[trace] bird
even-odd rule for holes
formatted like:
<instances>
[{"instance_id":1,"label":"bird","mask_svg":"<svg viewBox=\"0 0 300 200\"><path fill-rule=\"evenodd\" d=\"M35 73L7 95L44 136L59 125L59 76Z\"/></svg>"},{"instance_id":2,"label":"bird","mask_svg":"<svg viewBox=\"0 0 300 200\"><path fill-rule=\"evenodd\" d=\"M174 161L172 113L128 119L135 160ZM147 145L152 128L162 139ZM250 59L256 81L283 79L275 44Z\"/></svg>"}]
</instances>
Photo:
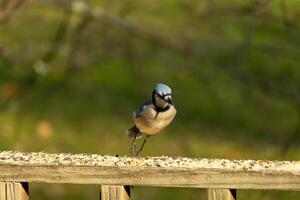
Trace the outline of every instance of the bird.
<instances>
[{"instance_id":1,"label":"bird","mask_svg":"<svg viewBox=\"0 0 300 200\"><path fill-rule=\"evenodd\" d=\"M161 130L170 124L174 118L177 112L172 99L172 91L170 87L166 85L161 83L157 83L152 93L151 98L140 106L137 111L133 112L133 119L134 123L127 131L128 136L133 138L130 149L133 156L139 156L145 144L148 137L155 135ZM144 140L139 150L136 153L136 139L140 138L144 135Z\"/></svg>"}]
</instances>

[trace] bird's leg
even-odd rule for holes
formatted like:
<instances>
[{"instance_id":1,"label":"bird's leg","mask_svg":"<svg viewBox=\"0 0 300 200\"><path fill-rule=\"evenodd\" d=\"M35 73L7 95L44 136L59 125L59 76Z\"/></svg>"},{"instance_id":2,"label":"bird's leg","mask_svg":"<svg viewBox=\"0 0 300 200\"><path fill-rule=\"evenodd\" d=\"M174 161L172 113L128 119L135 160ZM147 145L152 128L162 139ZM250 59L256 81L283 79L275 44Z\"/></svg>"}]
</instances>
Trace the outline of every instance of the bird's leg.
<instances>
[{"instance_id":1,"label":"bird's leg","mask_svg":"<svg viewBox=\"0 0 300 200\"><path fill-rule=\"evenodd\" d=\"M148 136L145 136L144 140L139 150L136 154L138 156L139 156L146 142Z\"/></svg>"},{"instance_id":2,"label":"bird's leg","mask_svg":"<svg viewBox=\"0 0 300 200\"><path fill-rule=\"evenodd\" d=\"M133 138L133 141L132 141L130 150L133 157L134 156L136 155L135 148L136 150L136 140L137 134L136 132Z\"/></svg>"}]
</instances>

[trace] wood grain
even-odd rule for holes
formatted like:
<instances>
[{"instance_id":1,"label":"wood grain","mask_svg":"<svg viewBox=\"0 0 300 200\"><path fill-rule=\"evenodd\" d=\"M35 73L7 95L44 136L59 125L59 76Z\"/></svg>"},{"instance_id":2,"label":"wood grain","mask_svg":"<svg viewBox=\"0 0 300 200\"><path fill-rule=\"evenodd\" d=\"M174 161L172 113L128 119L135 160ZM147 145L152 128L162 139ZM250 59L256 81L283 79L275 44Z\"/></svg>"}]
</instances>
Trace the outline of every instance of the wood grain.
<instances>
[{"instance_id":1,"label":"wood grain","mask_svg":"<svg viewBox=\"0 0 300 200\"><path fill-rule=\"evenodd\" d=\"M210 200L237 200L236 195L236 190L232 189L207 189L207 199Z\"/></svg>"},{"instance_id":2,"label":"wood grain","mask_svg":"<svg viewBox=\"0 0 300 200\"><path fill-rule=\"evenodd\" d=\"M27 200L29 199L28 192L28 183L21 183L5 182L1 182L0 185L0 200Z\"/></svg>"},{"instance_id":3,"label":"wood grain","mask_svg":"<svg viewBox=\"0 0 300 200\"><path fill-rule=\"evenodd\" d=\"M122 186L106 185L102 185L101 187L101 191L100 200L130 200L130 187L128 186Z\"/></svg>"},{"instance_id":4,"label":"wood grain","mask_svg":"<svg viewBox=\"0 0 300 200\"><path fill-rule=\"evenodd\" d=\"M55 183L93 184L108 185L124 185L170 187L183 187L227 189L262 189L291 190L300 191L300 163L296 161L227 160L223 159L205 159L174 157L147 157L137 158L125 157L103 156L95 154L51 154L43 152L35 153L11 152L0 152L0 182L32 182Z\"/></svg>"}]
</instances>

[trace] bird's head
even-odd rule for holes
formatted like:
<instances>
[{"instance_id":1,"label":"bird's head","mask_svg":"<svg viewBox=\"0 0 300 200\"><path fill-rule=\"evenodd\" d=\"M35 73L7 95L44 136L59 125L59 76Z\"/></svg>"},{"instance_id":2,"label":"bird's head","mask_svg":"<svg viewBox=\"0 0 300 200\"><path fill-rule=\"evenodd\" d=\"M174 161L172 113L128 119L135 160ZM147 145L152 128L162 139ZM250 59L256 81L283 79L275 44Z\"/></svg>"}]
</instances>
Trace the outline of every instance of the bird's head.
<instances>
[{"instance_id":1,"label":"bird's head","mask_svg":"<svg viewBox=\"0 0 300 200\"><path fill-rule=\"evenodd\" d=\"M152 97L152 101L156 108L160 110L166 110L171 105L173 105L172 96L172 92L170 87L164 84L160 83L156 84L154 91L153 89Z\"/></svg>"}]
</instances>

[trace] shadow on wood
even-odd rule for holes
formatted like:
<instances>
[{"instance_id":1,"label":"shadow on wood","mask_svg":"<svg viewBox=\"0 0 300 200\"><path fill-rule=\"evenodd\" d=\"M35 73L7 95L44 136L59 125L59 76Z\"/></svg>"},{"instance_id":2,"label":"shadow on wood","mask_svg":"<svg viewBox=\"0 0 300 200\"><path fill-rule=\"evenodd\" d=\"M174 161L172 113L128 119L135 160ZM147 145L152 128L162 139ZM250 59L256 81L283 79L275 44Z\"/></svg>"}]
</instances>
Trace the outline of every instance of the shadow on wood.
<instances>
[{"instance_id":1,"label":"shadow on wood","mask_svg":"<svg viewBox=\"0 0 300 200\"><path fill-rule=\"evenodd\" d=\"M29 199L28 190L28 183L21 183L5 182L1 182L0 185L0 200L27 200Z\"/></svg>"},{"instance_id":2,"label":"shadow on wood","mask_svg":"<svg viewBox=\"0 0 300 200\"><path fill-rule=\"evenodd\" d=\"M100 200L130 200L130 187L128 186L120 186L106 185L102 185L101 188Z\"/></svg>"},{"instance_id":3,"label":"shadow on wood","mask_svg":"<svg viewBox=\"0 0 300 200\"><path fill-rule=\"evenodd\" d=\"M236 197L236 190L232 189L207 189L207 199L210 200L234 200L238 199Z\"/></svg>"}]
</instances>

